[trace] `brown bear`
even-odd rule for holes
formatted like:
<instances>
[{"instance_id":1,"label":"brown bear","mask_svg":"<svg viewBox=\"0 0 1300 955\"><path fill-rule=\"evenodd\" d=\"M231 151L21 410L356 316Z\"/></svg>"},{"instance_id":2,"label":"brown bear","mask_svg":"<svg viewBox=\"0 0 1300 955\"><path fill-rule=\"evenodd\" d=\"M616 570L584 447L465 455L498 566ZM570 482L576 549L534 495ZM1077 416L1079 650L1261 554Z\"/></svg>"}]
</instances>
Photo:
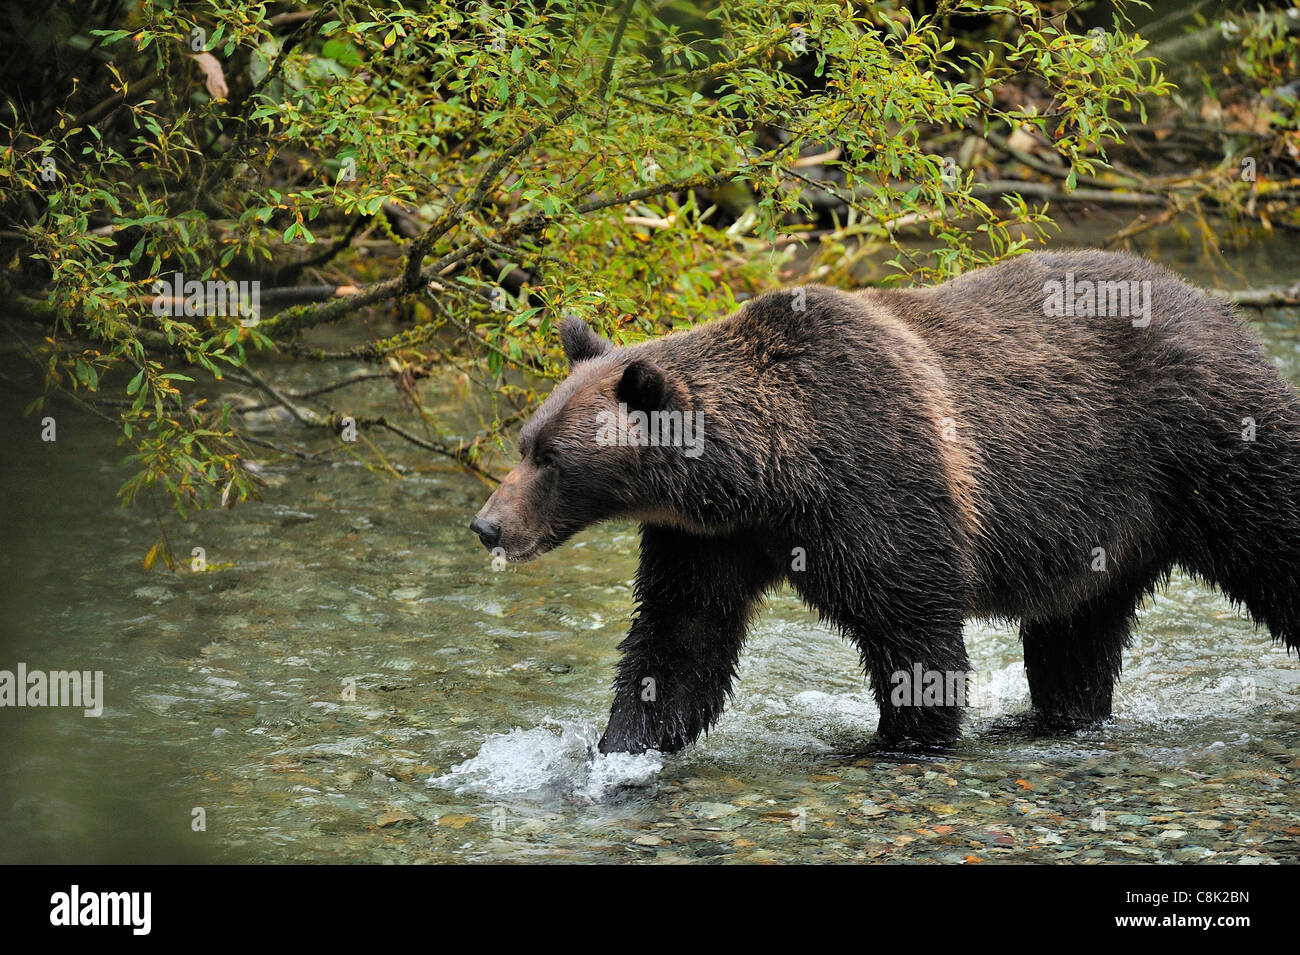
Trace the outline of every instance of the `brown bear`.
<instances>
[{"instance_id":1,"label":"brown bear","mask_svg":"<svg viewBox=\"0 0 1300 955\"><path fill-rule=\"evenodd\" d=\"M721 321L628 347L615 347L577 319L565 320L560 335L572 369L518 435L521 459L470 524L486 546L516 561L532 559L597 521L628 517L643 525L635 614L619 666L602 751L679 750L712 726L730 694L748 620L764 592L784 581L858 647L880 711L879 740L892 745L941 745L959 736L967 658L961 633L967 617L1019 620L1032 705L1041 713L1078 722L1106 719L1136 607L1177 567L1219 588L1290 649L1300 643L1300 401L1229 307L1146 260L1126 254L1079 251L1022 255L934 287L847 292L813 285L764 293Z\"/></svg>"}]
</instances>

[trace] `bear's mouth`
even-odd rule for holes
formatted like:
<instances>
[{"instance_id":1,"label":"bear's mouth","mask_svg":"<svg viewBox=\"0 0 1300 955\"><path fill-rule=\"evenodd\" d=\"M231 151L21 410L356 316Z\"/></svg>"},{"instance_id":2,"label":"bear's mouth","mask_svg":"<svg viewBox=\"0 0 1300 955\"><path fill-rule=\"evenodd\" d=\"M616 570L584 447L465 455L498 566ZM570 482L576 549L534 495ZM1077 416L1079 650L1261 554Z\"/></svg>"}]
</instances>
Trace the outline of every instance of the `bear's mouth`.
<instances>
[{"instance_id":1,"label":"bear's mouth","mask_svg":"<svg viewBox=\"0 0 1300 955\"><path fill-rule=\"evenodd\" d=\"M524 563L532 560L538 556L549 551L555 546L554 542L544 538L539 540L524 550L512 555L507 554L507 560L513 563Z\"/></svg>"}]
</instances>

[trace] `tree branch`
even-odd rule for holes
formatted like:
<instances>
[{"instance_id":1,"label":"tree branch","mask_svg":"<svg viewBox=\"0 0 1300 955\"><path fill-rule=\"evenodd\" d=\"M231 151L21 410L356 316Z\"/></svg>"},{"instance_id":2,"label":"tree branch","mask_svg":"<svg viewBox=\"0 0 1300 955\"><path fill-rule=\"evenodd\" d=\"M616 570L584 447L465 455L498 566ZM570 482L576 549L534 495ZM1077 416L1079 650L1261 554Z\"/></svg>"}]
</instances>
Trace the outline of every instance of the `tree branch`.
<instances>
[{"instance_id":1,"label":"tree branch","mask_svg":"<svg viewBox=\"0 0 1300 955\"><path fill-rule=\"evenodd\" d=\"M564 107L557 115L539 122L507 149L494 159L484 171L470 196L445 213L418 238L413 241L402 279L405 290L411 291L420 285L420 266L435 242L452 229L458 221L477 211L489 191L506 167L550 130L563 122L578 109L577 102L572 102Z\"/></svg>"},{"instance_id":2,"label":"tree branch","mask_svg":"<svg viewBox=\"0 0 1300 955\"><path fill-rule=\"evenodd\" d=\"M665 85L699 79L706 79L718 77L747 62L777 47L791 35L791 30L784 29L767 40L748 49L732 59L678 74L648 77L623 83L623 89L633 89Z\"/></svg>"}]
</instances>

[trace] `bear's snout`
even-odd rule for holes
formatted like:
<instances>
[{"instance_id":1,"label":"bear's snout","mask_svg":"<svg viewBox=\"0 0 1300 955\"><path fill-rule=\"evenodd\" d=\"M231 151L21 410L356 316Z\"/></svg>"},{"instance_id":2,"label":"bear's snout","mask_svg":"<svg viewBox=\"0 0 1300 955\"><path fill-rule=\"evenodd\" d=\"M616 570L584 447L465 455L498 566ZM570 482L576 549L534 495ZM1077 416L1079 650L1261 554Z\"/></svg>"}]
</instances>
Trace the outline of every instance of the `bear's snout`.
<instances>
[{"instance_id":1,"label":"bear's snout","mask_svg":"<svg viewBox=\"0 0 1300 955\"><path fill-rule=\"evenodd\" d=\"M551 534L551 521L555 513L546 494L546 483L532 464L526 460L509 472L468 525L494 557L503 557L513 562L524 562L553 547L556 541Z\"/></svg>"},{"instance_id":2,"label":"bear's snout","mask_svg":"<svg viewBox=\"0 0 1300 955\"><path fill-rule=\"evenodd\" d=\"M485 519L480 516L475 516L470 523L469 527L480 539L486 548L491 549L499 543L501 536L501 527L498 523Z\"/></svg>"}]
</instances>

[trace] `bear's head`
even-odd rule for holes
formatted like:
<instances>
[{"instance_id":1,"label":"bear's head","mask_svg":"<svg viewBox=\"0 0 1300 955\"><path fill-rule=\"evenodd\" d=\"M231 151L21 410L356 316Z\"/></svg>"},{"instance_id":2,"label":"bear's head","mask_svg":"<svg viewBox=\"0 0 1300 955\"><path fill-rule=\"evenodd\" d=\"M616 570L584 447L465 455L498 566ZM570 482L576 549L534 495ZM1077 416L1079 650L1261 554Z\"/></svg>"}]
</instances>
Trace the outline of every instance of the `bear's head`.
<instances>
[{"instance_id":1,"label":"bear's head","mask_svg":"<svg viewBox=\"0 0 1300 955\"><path fill-rule=\"evenodd\" d=\"M469 524L487 549L519 563L551 550L588 525L615 518L674 520L674 490L682 486L683 457L699 454L688 442L702 439L693 426L700 416L691 417L689 392L684 382L655 361L644 346L618 348L592 331L582 319L567 317L559 330L570 370L521 430L517 441L521 458ZM686 442L659 441L649 433L662 422L677 426L679 438L684 424Z\"/></svg>"}]
</instances>

